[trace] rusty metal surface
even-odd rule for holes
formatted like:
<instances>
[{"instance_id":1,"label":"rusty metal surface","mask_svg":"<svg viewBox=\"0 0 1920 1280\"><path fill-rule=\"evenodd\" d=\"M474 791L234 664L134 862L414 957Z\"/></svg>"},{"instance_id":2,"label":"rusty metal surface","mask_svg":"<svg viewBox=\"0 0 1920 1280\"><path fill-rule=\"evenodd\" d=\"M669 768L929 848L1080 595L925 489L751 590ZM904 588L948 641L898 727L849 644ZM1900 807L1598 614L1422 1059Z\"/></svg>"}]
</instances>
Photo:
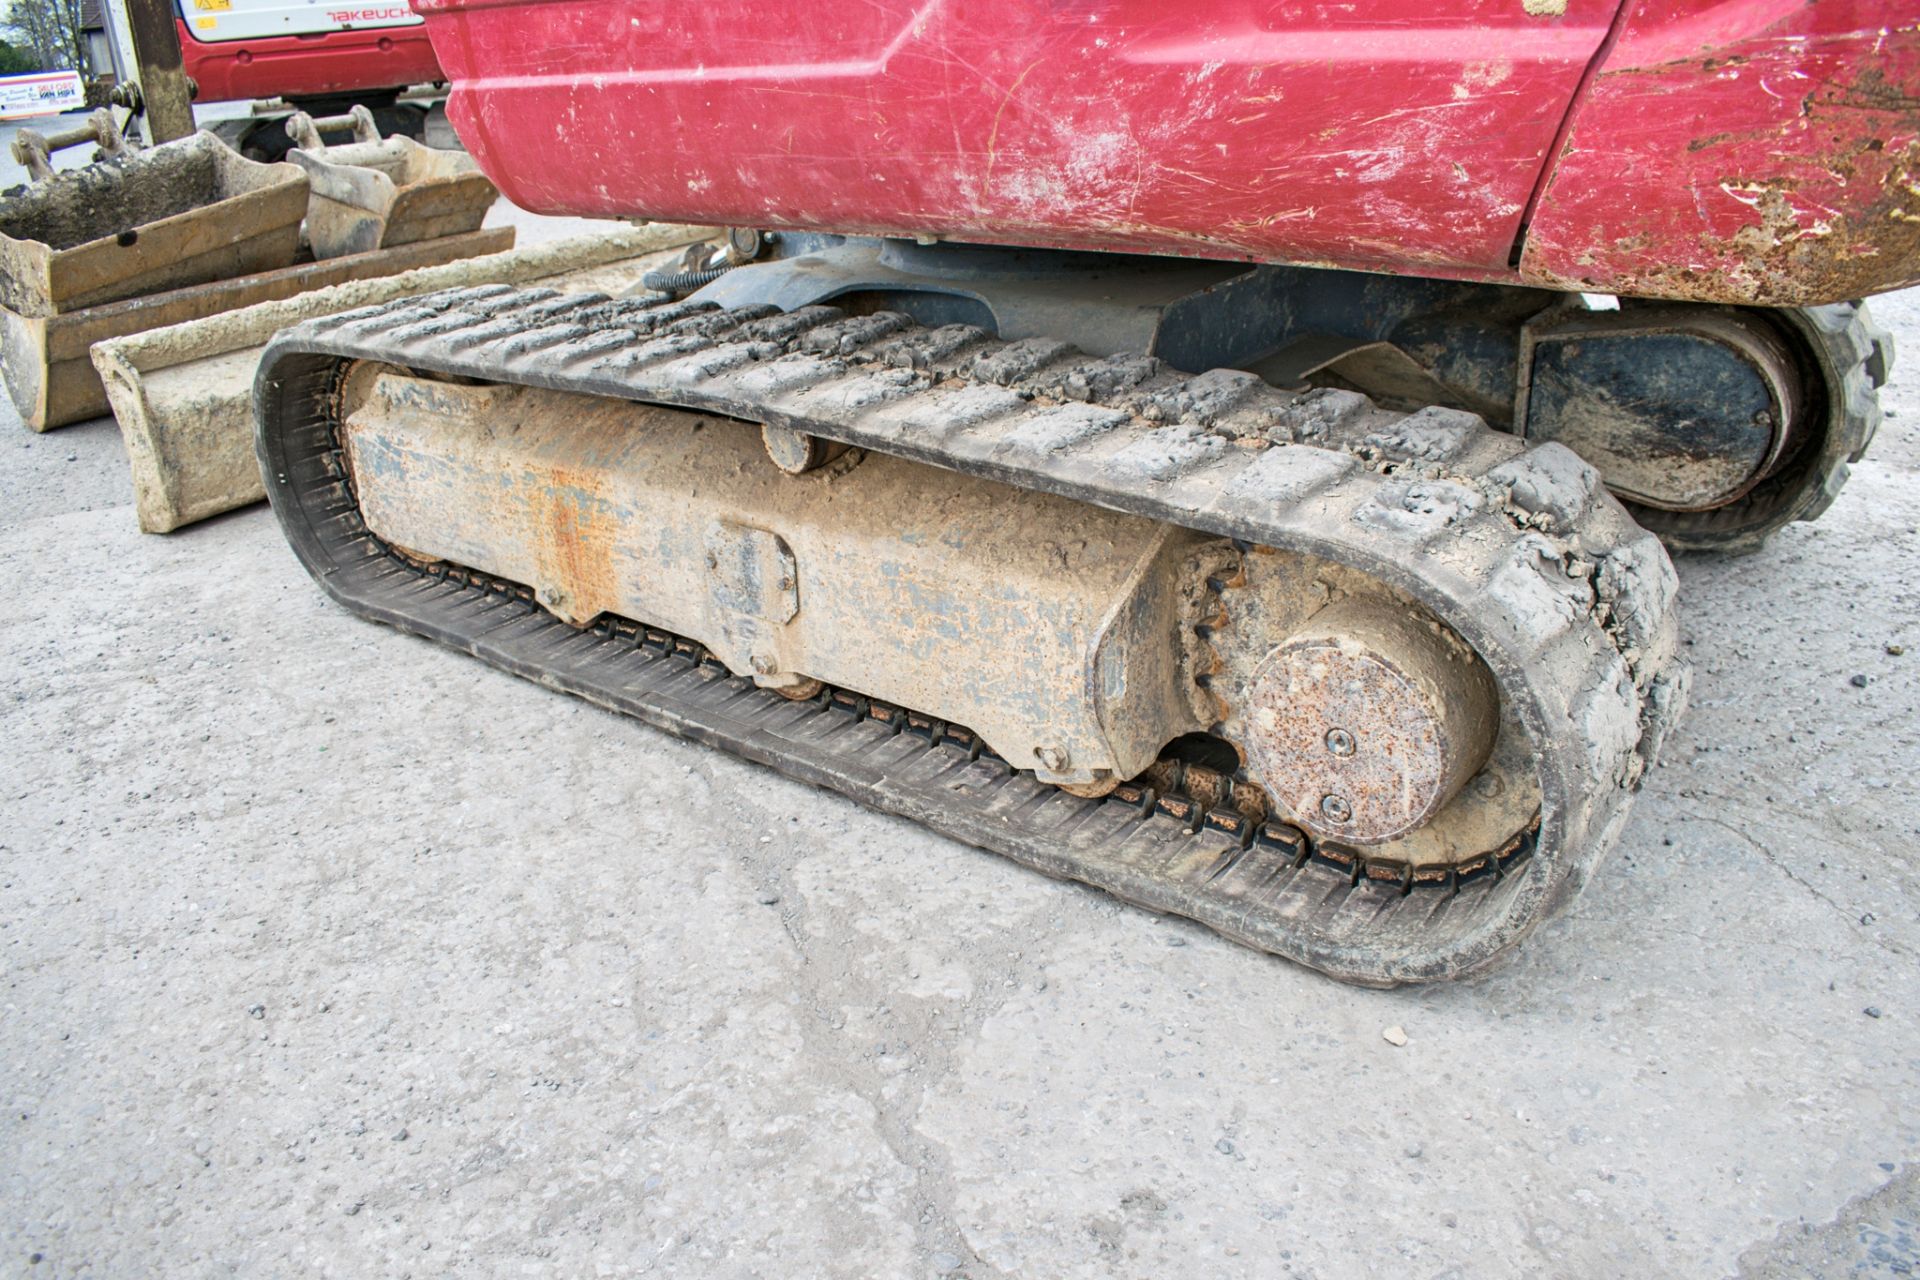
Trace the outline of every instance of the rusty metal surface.
<instances>
[{"instance_id":1,"label":"rusty metal surface","mask_svg":"<svg viewBox=\"0 0 1920 1280\"><path fill-rule=\"evenodd\" d=\"M499 192L466 153L429 148L403 136L330 147L321 143L316 129L304 129L309 144L288 154L309 175L310 191L305 230L315 256L324 259L477 229Z\"/></svg>"},{"instance_id":2,"label":"rusty metal surface","mask_svg":"<svg viewBox=\"0 0 1920 1280\"><path fill-rule=\"evenodd\" d=\"M1291 820L1319 837L1361 844L1378 844L1407 834L1429 822L1487 758L1497 724L1497 696L1491 676L1465 645L1410 602L1376 594L1332 601L1258 659L1235 719L1244 729L1250 775L1267 786Z\"/></svg>"},{"instance_id":3,"label":"rusty metal surface","mask_svg":"<svg viewBox=\"0 0 1920 1280\"><path fill-rule=\"evenodd\" d=\"M973 728L1000 756L1048 781L1082 785L1139 773L1170 739L1202 727L1191 715L1176 583L1196 539L1169 526L874 454L849 470L785 474L766 456L755 424L530 388L454 386L363 365L343 389L346 460L369 527L413 556L450 562L531 586L542 605L578 626L605 614L645 621L699 641L737 674L776 684L812 678Z\"/></svg>"},{"instance_id":4,"label":"rusty metal surface","mask_svg":"<svg viewBox=\"0 0 1920 1280\"><path fill-rule=\"evenodd\" d=\"M91 357L120 426L132 471L137 514L142 530L160 534L262 499L265 493L252 448L252 380L263 344L281 327L335 311L462 284L545 281L618 293L636 285L644 271L685 241L710 237L713 228L666 225L628 228L505 252L460 257L447 263L327 287L93 345ZM381 257L429 262L470 237L456 237L382 252ZM313 269L339 271L358 259L337 259ZM511 238L488 231L480 234L507 246Z\"/></svg>"},{"instance_id":5,"label":"rusty metal surface","mask_svg":"<svg viewBox=\"0 0 1920 1280\"><path fill-rule=\"evenodd\" d=\"M70 311L51 317L24 317L0 308L0 362L11 398L29 429L41 432L98 417L109 410L108 396L88 355L96 343L187 322L353 280L396 273L477 254L495 253L512 247L513 230L501 229L373 254L287 267Z\"/></svg>"},{"instance_id":6,"label":"rusty metal surface","mask_svg":"<svg viewBox=\"0 0 1920 1280\"><path fill-rule=\"evenodd\" d=\"M1409 597L1383 589L1378 580L1315 558L1255 548L1212 579L1210 690L1222 734L1246 754L1248 777L1270 790L1276 818L1301 825L1319 841L1336 842L1355 860L1413 869L1418 875L1476 863L1489 851L1501 848L1537 814L1541 800L1523 726L1501 711L1492 675L1455 634Z\"/></svg>"},{"instance_id":7,"label":"rusty metal surface","mask_svg":"<svg viewBox=\"0 0 1920 1280\"><path fill-rule=\"evenodd\" d=\"M109 109L102 108L91 113L83 124L49 134L30 128L21 128L16 132L11 149L15 161L28 169L31 181L38 182L52 179L55 173L51 158L53 152L73 146L93 143L97 149L95 159L120 159L130 154L125 140Z\"/></svg>"},{"instance_id":8,"label":"rusty metal surface","mask_svg":"<svg viewBox=\"0 0 1920 1280\"><path fill-rule=\"evenodd\" d=\"M29 318L49 317L142 295L286 267L294 263L308 194L304 172L292 164L263 165L243 158L206 132L126 157L59 174L0 200L0 305Z\"/></svg>"}]
</instances>

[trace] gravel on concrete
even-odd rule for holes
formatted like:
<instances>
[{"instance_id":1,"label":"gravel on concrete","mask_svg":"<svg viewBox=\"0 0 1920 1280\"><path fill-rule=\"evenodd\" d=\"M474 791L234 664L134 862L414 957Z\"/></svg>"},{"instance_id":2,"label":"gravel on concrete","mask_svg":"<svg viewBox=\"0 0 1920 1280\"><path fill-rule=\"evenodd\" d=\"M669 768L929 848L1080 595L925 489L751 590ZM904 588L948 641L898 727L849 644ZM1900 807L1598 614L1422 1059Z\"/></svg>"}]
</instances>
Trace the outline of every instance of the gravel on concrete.
<instances>
[{"instance_id":1,"label":"gravel on concrete","mask_svg":"<svg viewBox=\"0 0 1920 1280\"><path fill-rule=\"evenodd\" d=\"M161 537L138 534L115 428L98 422L39 437L0 427L0 1094L0 1274L39 1276L1161 1277L1893 1276L1920 1268L1920 873L1915 867L1920 711L1920 367L1898 370L1880 440L1824 522L1790 528L1761 556L1680 564L1695 699L1615 856L1576 906L1487 978L1388 993L1351 989L655 732L340 611L305 578L262 507ZM1909 351L1920 355L1920 291L1875 304Z\"/></svg>"}]
</instances>

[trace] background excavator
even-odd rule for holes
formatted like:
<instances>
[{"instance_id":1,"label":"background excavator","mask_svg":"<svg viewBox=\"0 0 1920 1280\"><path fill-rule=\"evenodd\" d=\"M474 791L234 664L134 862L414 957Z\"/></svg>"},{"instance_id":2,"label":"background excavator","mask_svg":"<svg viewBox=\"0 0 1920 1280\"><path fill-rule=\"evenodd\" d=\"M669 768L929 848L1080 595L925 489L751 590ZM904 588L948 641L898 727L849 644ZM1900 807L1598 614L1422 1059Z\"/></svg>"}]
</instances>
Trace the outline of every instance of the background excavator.
<instances>
[{"instance_id":1,"label":"background excavator","mask_svg":"<svg viewBox=\"0 0 1920 1280\"><path fill-rule=\"evenodd\" d=\"M286 117L297 109L315 118L333 118L361 105L371 112L381 133L423 137L431 98L402 99L412 86L429 90L444 80L430 44L407 3L315 3L311 0L177 0L177 32L186 73L198 88L198 102L282 101L287 107L216 122L214 131L249 158L277 161L296 145L286 130Z\"/></svg>"},{"instance_id":2,"label":"background excavator","mask_svg":"<svg viewBox=\"0 0 1920 1280\"><path fill-rule=\"evenodd\" d=\"M251 160L280 161L295 145L284 126L295 110L326 121L361 106L370 110L381 133L424 137L431 107L443 97L444 77L419 18L406 3L320 3L316 0L99 0L96 27L89 27L91 68L116 105L142 112L151 100L166 119L155 129L140 128L151 140L179 137L195 127L188 104L252 103L249 113L217 112L205 127ZM339 141L347 130L325 130ZM145 84L157 73L160 85Z\"/></svg>"},{"instance_id":3,"label":"background excavator","mask_svg":"<svg viewBox=\"0 0 1920 1280\"><path fill-rule=\"evenodd\" d=\"M418 0L463 142L505 195L535 212L712 223L734 229L630 297L482 286L350 311L282 332L255 383L259 455L282 528L322 587L351 609L978 845L1354 981L1382 985L1471 973L1524 936L1593 874L1686 698L1668 550L1742 553L1827 506L1872 438L1892 351L1858 299L1920 280L1920 4L1747 0L1365 0L1357 5L1126 0L825 0L742 10L673 0Z\"/></svg>"}]
</instances>

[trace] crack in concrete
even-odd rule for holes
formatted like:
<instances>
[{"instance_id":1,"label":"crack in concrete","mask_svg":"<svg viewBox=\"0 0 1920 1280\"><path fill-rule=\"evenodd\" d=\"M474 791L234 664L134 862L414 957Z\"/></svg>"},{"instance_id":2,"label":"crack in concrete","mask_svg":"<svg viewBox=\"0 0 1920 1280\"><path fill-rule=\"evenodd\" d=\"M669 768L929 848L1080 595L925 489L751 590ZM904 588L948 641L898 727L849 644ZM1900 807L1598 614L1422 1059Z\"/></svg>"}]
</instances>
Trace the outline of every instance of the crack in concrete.
<instances>
[{"instance_id":1,"label":"crack in concrete","mask_svg":"<svg viewBox=\"0 0 1920 1280\"><path fill-rule=\"evenodd\" d=\"M1788 862L1781 858L1756 837L1729 821L1704 814L1687 815L1693 820L1718 827L1747 844L1792 882L1844 919L1850 928L1861 931L1860 916L1828 895L1796 872ZM1867 940L1894 955L1905 958L1909 953L1897 943L1878 934L1865 933Z\"/></svg>"},{"instance_id":2,"label":"crack in concrete","mask_svg":"<svg viewBox=\"0 0 1920 1280\"><path fill-rule=\"evenodd\" d=\"M952 1274L978 1280L1005 1275L976 1254L958 1212L958 1188L945 1148L919 1131L918 1115L932 1085L952 1075L954 1060L987 1020L1006 1005L1008 991L1029 984L1035 969L1024 960L1040 938L1027 923L1005 922L1009 947L1022 957L994 969L998 984L980 984L974 995L958 1003L960 1019L945 1016L948 1011L902 1009L902 1002L916 1000L874 986L862 975L870 970L846 944L856 933L843 928L809 931L816 909L798 887L792 874L794 862L782 857L780 836L773 843L748 845L738 859L755 882L778 887L783 930L792 943L798 963L795 972L807 1013L800 1022L807 1055L824 1074L867 1104L875 1116L875 1131L895 1161L912 1175L912 1200L917 1209L910 1221L916 1252L925 1260L943 1252L960 1259ZM912 1043L917 1088L889 1095L889 1078L876 1070L872 1055L841 1034L839 1007L848 1004L868 1004L887 1027L890 1041ZM743 831L778 831L764 807L735 794ZM833 919L830 909L819 918Z\"/></svg>"}]
</instances>

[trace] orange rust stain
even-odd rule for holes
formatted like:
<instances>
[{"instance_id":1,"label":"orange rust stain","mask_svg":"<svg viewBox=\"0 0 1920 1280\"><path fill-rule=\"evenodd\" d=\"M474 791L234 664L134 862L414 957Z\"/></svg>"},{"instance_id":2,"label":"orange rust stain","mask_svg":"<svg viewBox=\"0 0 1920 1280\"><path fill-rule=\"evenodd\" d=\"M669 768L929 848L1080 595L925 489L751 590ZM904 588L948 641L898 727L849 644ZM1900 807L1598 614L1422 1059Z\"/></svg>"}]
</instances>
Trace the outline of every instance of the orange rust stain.
<instances>
[{"instance_id":1,"label":"orange rust stain","mask_svg":"<svg viewBox=\"0 0 1920 1280\"><path fill-rule=\"evenodd\" d=\"M619 597L614 555L619 529L618 522L594 513L605 505L605 472L593 469L552 466L545 470L543 483L531 487L527 500L533 510L543 591L554 597L551 609L565 619L583 627L601 612L614 607Z\"/></svg>"}]
</instances>

